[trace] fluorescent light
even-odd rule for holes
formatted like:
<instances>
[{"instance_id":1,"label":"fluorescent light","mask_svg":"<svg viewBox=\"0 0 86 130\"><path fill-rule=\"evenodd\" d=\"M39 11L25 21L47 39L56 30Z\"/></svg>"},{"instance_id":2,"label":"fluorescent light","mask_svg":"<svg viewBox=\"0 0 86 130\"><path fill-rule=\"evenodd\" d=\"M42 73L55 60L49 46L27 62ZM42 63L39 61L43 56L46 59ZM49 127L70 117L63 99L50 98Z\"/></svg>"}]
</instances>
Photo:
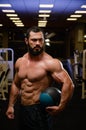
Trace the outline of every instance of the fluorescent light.
<instances>
[{"instance_id":1,"label":"fluorescent light","mask_svg":"<svg viewBox=\"0 0 86 130\"><path fill-rule=\"evenodd\" d=\"M84 38L86 38L86 35L84 35Z\"/></svg>"},{"instance_id":2,"label":"fluorescent light","mask_svg":"<svg viewBox=\"0 0 86 130\"><path fill-rule=\"evenodd\" d=\"M46 25L38 25L38 27L46 27Z\"/></svg>"},{"instance_id":3,"label":"fluorescent light","mask_svg":"<svg viewBox=\"0 0 86 130\"><path fill-rule=\"evenodd\" d=\"M22 25L15 25L18 27L24 27L23 23Z\"/></svg>"},{"instance_id":4,"label":"fluorescent light","mask_svg":"<svg viewBox=\"0 0 86 130\"><path fill-rule=\"evenodd\" d=\"M47 21L39 20L41 21L37 21L40 23L47 23Z\"/></svg>"},{"instance_id":5,"label":"fluorescent light","mask_svg":"<svg viewBox=\"0 0 86 130\"><path fill-rule=\"evenodd\" d=\"M4 26L2 25L4 24L0 24L0 27Z\"/></svg>"},{"instance_id":6,"label":"fluorescent light","mask_svg":"<svg viewBox=\"0 0 86 130\"><path fill-rule=\"evenodd\" d=\"M53 8L54 5L52 4L40 4L39 7L42 8Z\"/></svg>"},{"instance_id":7,"label":"fluorescent light","mask_svg":"<svg viewBox=\"0 0 86 130\"><path fill-rule=\"evenodd\" d=\"M23 25L22 21L21 23L16 23L15 21L15 24L19 25Z\"/></svg>"},{"instance_id":8,"label":"fluorescent light","mask_svg":"<svg viewBox=\"0 0 86 130\"><path fill-rule=\"evenodd\" d=\"M15 23L17 22L13 23L17 26L23 26L25 25L21 22L22 23Z\"/></svg>"},{"instance_id":9,"label":"fluorescent light","mask_svg":"<svg viewBox=\"0 0 86 130\"><path fill-rule=\"evenodd\" d=\"M81 8L86 8L86 5L82 5Z\"/></svg>"},{"instance_id":10,"label":"fluorescent light","mask_svg":"<svg viewBox=\"0 0 86 130\"><path fill-rule=\"evenodd\" d=\"M46 23L38 23L38 26L41 27L45 27L46 25Z\"/></svg>"},{"instance_id":11,"label":"fluorescent light","mask_svg":"<svg viewBox=\"0 0 86 130\"><path fill-rule=\"evenodd\" d=\"M23 25L23 23L21 22L17 23L19 22L15 22L14 24L19 25Z\"/></svg>"},{"instance_id":12,"label":"fluorescent light","mask_svg":"<svg viewBox=\"0 0 86 130\"><path fill-rule=\"evenodd\" d=\"M45 42L50 42L50 39L45 39Z\"/></svg>"},{"instance_id":13,"label":"fluorescent light","mask_svg":"<svg viewBox=\"0 0 86 130\"><path fill-rule=\"evenodd\" d=\"M45 44L48 46L50 46L50 39L46 38L48 39L45 39Z\"/></svg>"},{"instance_id":14,"label":"fluorescent light","mask_svg":"<svg viewBox=\"0 0 86 130\"><path fill-rule=\"evenodd\" d=\"M79 11L75 11L75 13L84 13L82 14L86 13L86 11L78 10Z\"/></svg>"},{"instance_id":15,"label":"fluorescent light","mask_svg":"<svg viewBox=\"0 0 86 130\"><path fill-rule=\"evenodd\" d=\"M0 4L0 7L11 7L11 4Z\"/></svg>"},{"instance_id":16,"label":"fluorescent light","mask_svg":"<svg viewBox=\"0 0 86 130\"><path fill-rule=\"evenodd\" d=\"M50 17L50 15L48 14L39 14L39 17Z\"/></svg>"},{"instance_id":17,"label":"fluorescent light","mask_svg":"<svg viewBox=\"0 0 86 130\"><path fill-rule=\"evenodd\" d=\"M47 23L47 21L41 20L39 21L38 22L38 26L41 27L45 27Z\"/></svg>"},{"instance_id":18,"label":"fluorescent light","mask_svg":"<svg viewBox=\"0 0 86 130\"><path fill-rule=\"evenodd\" d=\"M13 17L17 17L19 15L15 14L6 14L6 16L11 17L12 16Z\"/></svg>"},{"instance_id":19,"label":"fluorescent light","mask_svg":"<svg viewBox=\"0 0 86 130\"><path fill-rule=\"evenodd\" d=\"M24 24L21 22L17 23L19 22L14 22L12 23L19 24Z\"/></svg>"},{"instance_id":20,"label":"fluorescent light","mask_svg":"<svg viewBox=\"0 0 86 130\"><path fill-rule=\"evenodd\" d=\"M23 21L19 20L14 20L11 22L17 23L21 23Z\"/></svg>"},{"instance_id":21,"label":"fluorescent light","mask_svg":"<svg viewBox=\"0 0 86 130\"><path fill-rule=\"evenodd\" d=\"M50 46L50 43L48 42L45 43L47 44L45 45Z\"/></svg>"},{"instance_id":22,"label":"fluorescent light","mask_svg":"<svg viewBox=\"0 0 86 130\"><path fill-rule=\"evenodd\" d=\"M40 25L46 25L46 23L37 23Z\"/></svg>"},{"instance_id":23,"label":"fluorescent light","mask_svg":"<svg viewBox=\"0 0 86 130\"><path fill-rule=\"evenodd\" d=\"M14 13L16 11L14 10L2 10L2 12L8 13L9 12L10 13Z\"/></svg>"},{"instance_id":24,"label":"fluorescent light","mask_svg":"<svg viewBox=\"0 0 86 130\"><path fill-rule=\"evenodd\" d=\"M20 20L20 18L16 17L10 17L10 20Z\"/></svg>"},{"instance_id":25,"label":"fluorescent light","mask_svg":"<svg viewBox=\"0 0 86 130\"><path fill-rule=\"evenodd\" d=\"M78 19L76 18L67 18L68 21L76 21Z\"/></svg>"},{"instance_id":26,"label":"fluorescent light","mask_svg":"<svg viewBox=\"0 0 86 130\"><path fill-rule=\"evenodd\" d=\"M82 17L82 15L78 15L74 14L76 15L70 15L70 17L78 17L76 18Z\"/></svg>"},{"instance_id":27,"label":"fluorescent light","mask_svg":"<svg viewBox=\"0 0 86 130\"><path fill-rule=\"evenodd\" d=\"M39 10L39 13L51 13L51 10Z\"/></svg>"}]
</instances>

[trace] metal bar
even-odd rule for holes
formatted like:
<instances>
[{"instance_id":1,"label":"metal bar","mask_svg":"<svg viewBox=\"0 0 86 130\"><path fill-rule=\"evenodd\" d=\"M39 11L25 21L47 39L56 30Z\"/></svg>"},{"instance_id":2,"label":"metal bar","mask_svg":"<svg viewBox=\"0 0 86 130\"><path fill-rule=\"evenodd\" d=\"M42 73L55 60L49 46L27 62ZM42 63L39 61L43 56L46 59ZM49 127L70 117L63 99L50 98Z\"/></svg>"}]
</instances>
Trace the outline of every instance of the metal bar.
<instances>
[{"instance_id":1,"label":"metal bar","mask_svg":"<svg viewBox=\"0 0 86 130\"><path fill-rule=\"evenodd\" d=\"M85 84L86 76L86 50L83 50L83 58L82 65L83 63L82 76L82 80L83 78L82 85L82 99L85 99L86 97L86 85L85 87L86 83Z\"/></svg>"}]
</instances>

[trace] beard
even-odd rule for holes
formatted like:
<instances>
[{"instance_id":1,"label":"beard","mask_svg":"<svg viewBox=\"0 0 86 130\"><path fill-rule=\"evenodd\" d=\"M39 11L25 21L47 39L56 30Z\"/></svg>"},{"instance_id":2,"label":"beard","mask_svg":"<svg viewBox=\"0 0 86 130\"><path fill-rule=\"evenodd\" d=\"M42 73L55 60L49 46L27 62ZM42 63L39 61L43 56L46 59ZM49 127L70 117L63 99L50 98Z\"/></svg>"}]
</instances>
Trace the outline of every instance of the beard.
<instances>
[{"instance_id":1,"label":"beard","mask_svg":"<svg viewBox=\"0 0 86 130\"><path fill-rule=\"evenodd\" d=\"M41 47L37 45L37 46L33 48L28 44L28 51L31 55L36 56L40 55L43 51L44 49L44 47Z\"/></svg>"}]
</instances>

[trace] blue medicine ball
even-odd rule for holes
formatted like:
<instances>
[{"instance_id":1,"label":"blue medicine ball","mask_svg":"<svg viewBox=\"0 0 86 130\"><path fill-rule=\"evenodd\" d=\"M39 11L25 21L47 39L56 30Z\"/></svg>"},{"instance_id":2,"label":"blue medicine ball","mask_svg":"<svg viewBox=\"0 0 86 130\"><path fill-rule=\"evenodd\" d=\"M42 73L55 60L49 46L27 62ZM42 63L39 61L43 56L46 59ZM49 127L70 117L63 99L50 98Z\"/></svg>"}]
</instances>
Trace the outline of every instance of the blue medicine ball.
<instances>
[{"instance_id":1,"label":"blue medicine ball","mask_svg":"<svg viewBox=\"0 0 86 130\"><path fill-rule=\"evenodd\" d=\"M41 92L40 97L40 104L42 104L44 106L51 106L58 105L60 101L61 93L61 92L58 88L54 87L48 87L45 91Z\"/></svg>"}]
</instances>

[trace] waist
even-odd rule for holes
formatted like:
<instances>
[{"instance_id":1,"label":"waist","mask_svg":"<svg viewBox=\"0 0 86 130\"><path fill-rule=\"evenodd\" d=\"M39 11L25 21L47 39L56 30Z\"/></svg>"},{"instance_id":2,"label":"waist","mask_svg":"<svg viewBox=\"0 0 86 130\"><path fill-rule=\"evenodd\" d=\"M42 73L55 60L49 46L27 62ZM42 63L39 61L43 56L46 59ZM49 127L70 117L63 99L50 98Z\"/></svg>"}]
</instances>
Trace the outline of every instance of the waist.
<instances>
[{"instance_id":1,"label":"waist","mask_svg":"<svg viewBox=\"0 0 86 130\"><path fill-rule=\"evenodd\" d=\"M23 106L28 106L40 104L40 102L38 101L35 102L31 101L32 102L28 101L30 102L21 101L20 104Z\"/></svg>"}]
</instances>

